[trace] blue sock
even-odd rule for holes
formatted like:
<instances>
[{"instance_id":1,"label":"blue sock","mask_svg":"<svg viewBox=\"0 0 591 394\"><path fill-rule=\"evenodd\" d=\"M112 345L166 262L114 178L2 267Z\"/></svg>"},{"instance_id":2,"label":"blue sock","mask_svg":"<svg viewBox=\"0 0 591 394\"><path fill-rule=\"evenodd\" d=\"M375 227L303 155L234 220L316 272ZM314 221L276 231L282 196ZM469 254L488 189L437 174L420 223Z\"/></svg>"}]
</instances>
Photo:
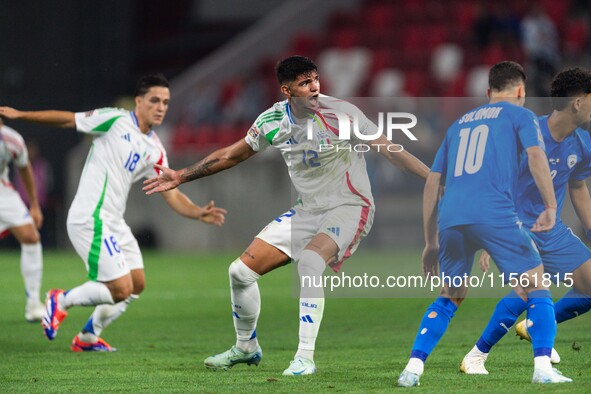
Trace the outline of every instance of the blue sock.
<instances>
[{"instance_id":1,"label":"blue sock","mask_svg":"<svg viewBox=\"0 0 591 394\"><path fill-rule=\"evenodd\" d=\"M439 296L428 308L422 320L416 337L413 346L410 358L419 358L424 362L437 344L445 332L451 319L458 307L449 299Z\"/></svg>"},{"instance_id":2,"label":"blue sock","mask_svg":"<svg viewBox=\"0 0 591 394\"><path fill-rule=\"evenodd\" d=\"M527 317L530 321L532 325L527 328L532 340L532 345L534 352L534 357L542 356L546 356L550 357L553 346L556 333L556 322L554 314L554 305L549 290L537 290L528 293L527 312Z\"/></svg>"},{"instance_id":3,"label":"blue sock","mask_svg":"<svg viewBox=\"0 0 591 394\"><path fill-rule=\"evenodd\" d=\"M495 310L481 336L476 344L477 348L484 353L489 353L491 348L504 336L513 325L519 316L527 308L527 302L522 300L513 290L497 303Z\"/></svg>"},{"instance_id":4,"label":"blue sock","mask_svg":"<svg viewBox=\"0 0 591 394\"><path fill-rule=\"evenodd\" d=\"M591 309L591 298L587 295L580 293L573 288L562 297L555 305L555 314L557 323L560 323L569 320L585 313Z\"/></svg>"},{"instance_id":5,"label":"blue sock","mask_svg":"<svg viewBox=\"0 0 591 394\"><path fill-rule=\"evenodd\" d=\"M93 316L91 316L82 330L83 333L88 333L95 334L93 324Z\"/></svg>"}]
</instances>

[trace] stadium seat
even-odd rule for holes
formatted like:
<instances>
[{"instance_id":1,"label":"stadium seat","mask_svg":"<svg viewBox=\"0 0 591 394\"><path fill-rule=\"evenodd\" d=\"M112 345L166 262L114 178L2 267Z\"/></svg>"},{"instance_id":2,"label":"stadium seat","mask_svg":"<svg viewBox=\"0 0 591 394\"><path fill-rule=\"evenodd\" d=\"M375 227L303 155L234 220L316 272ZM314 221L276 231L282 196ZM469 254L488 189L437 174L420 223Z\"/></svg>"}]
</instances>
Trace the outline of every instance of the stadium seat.
<instances>
[{"instance_id":1,"label":"stadium seat","mask_svg":"<svg viewBox=\"0 0 591 394\"><path fill-rule=\"evenodd\" d=\"M435 48L431 57L430 69L432 74L437 81L447 83L453 81L460 71L462 66L463 58L463 50L459 45L451 43L444 43Z\"/></svg>"},{"instance_id":2,"label":"stadium seat","mask_svg":"<svg viewBox=\"0 0 591 394\"><path fill-rule=\"evenodd\" d=\"M472 68L468 73L466 82L465 89L466 96L471 97L482 97L488 89L488 79L489 65L480 65Z\"/></svg>"},{"instance_id":3,"label":"stadium seat","mask_svg":"<svg viewBox=\"0 0 591 394\"><path fill-rule=\"evenodd\" d=\"M372 79L369 93L371 97L396 97L404 95L405 77L404 73L397 69L391 68L384 68L377 73Z\"/></svg>"}]
</instances>

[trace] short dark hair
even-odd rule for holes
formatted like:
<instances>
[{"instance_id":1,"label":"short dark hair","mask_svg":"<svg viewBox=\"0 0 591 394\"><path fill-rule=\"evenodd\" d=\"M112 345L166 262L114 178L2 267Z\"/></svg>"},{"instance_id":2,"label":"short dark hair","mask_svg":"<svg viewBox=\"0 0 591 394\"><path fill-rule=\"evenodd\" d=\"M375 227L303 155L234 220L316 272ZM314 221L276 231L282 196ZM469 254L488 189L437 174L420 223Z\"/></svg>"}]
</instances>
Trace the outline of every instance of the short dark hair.
<instances>
[{"instance_id":1,"label":"short dark hair","mask_svg":"<svg viewBox=\"0 0 591 394\"><path fill-rule=\"evenodd\" d=\"M145 75L139 78L137 82L136 87L135 96L142 96L146 94L152 87L157 86L169 88L169 82L163 74L151 74L149 75Z\"/></svg>"},{"instance_id":2,"label":"short dark hair","mask_svg":"<svg viewBox=\"0 0 591 394\"><path fill-rule=\"evenodd\" d=\"M302 56L291 56L279 62L276 67L276 75L279 83L281 84L294 81L298 76L318 70L317 65L309 58Z\"/></svg>"},{"instance_id":3,"label":"short dark hair","mask_svg":"<svg viewBox=\"0 0 591 394\"><path fill-rule=\"evenodd\" d=\"M500 91L505 90L506 88L514 86L520 83L525 83L526 79L526 75L522 66L516 62L510 61L503 61L493 65L489 72L489 88L493 90Z\"/></svg>"},{"instance_id":4,"label":"short dark hair","mask_svg":"<svg viewBox=\"0 0 591 394\"><path fill-rule=\"evenodd\" d=\"M591 71L578 67L577 67L564 70L555 75L552 81L550 95L553 109L558 110L564 110L573 97L590 94L591 92Z\"/></svg>"}]
</instances>

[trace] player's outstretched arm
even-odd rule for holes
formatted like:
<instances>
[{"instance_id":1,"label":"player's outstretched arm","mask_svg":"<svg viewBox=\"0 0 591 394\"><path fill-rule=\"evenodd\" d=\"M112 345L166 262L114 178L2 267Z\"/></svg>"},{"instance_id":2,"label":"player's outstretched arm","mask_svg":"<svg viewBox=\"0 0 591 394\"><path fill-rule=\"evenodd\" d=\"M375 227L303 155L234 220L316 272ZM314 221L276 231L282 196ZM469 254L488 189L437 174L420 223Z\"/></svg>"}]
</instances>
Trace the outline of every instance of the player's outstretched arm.
<instances>
[{"instance_id":1,"label":"player's outstretched arm","mask_svg":"<svg viewBox=\"0 0 591 394\"><path fill-rule=\"evenodd\" d=\"M213 224L219 227L224 224L227 211L222 208L216 207L213 200L206 205L201 207L193 203L187 195L176 189L161 193L161 194L169 206L177 213L182 216L189 218L203 221L204 223Z\"/></svg>"},{"instance_id":2,"label":"player's outstretched arm","mask_svg":"<svg viewBox=\"0 0 591 394\"><path fill-rule=\"evenodd\" d=\"M75 115L73 112L52 110L36 111L20 111L10 107L0 107L0 116L8 119L19 120L23 120L31 122L50 125L55 127L70 128L76 128Z\"/></svg>"},{"instance_id":3,"label":"player's outstretched arm","mask_svg":"<svg viewBox=\"0 0 591 394\"><path fill-rule=\"evenodd\" d=\"M384 136L381 136L371 142L370 146L393 164L404 171L411 173L423 179L426 179L429 172L429 167L413 155L405 150L401 145L395 144L390 141ZM388 147L392 147L389 150Z\"/></svg>"},{"instance_id":4,"label":"player's outstretched arm","mask_svg":"<svg viewBox=\"0 0 591 394\"><path fill-rule=\"evenodd\" d=\"M151 178L145 181L143 189L148 195L173 189L183 183L211 175L224 170L230 168L256 154L256 153L243 139L231 145L214 152L199 162L193 165L177 171L164 167L156 165L155 167L163 171L159 176Z\"/></svg>"},{"instance_id":5,"label":"player's outstretched arm","mask_svg":"<svg viewBox=\"0 0 591 394\"><path fill-rule=\"evenodd\" d=\"M534 232L548 231L553 228L556 220L556 214L557 204L548 162L545 152L538 146L533 146L526 149L528 157L528 163L530 171L534 179L543 201L546 208L539 216L536 222L532 228Z\"/></svg>"},{"instance_id":6,"label":"player's outstretched arm","mask_svg":"<svg viewBox=\"0 0 591 394\"><path fill-rule=\"evenodd\" d=\"M574 180L569 183L569 192L572 204L579 219L586 230L588 239L591 234L591 196L585 180Z\"/></svg>"},{"instance_id":7,"label":"player's outstretched arm","mask_svg":"<svg viewBox=\"0 0 591 394\"><path fill-rule=\"evenodd\" d=\"M425 247L422 256L422 266L424 275L438 275L438 254L439 250L437 222L438 216L437 206L440 194L440 190L441 174L436 172L430 172L426 181L423 194L423 223L425 242Z\"/></svg>"},{"instance_id":8,"label":"player's outstretched arm","mask_svg":"<svg viewBox=\"0 0 591 394\"><path fill-rule=\"evenodd\" d=\"M29 200L30 204L29 211L32 218L35 224L36 228L41 229L43 222L43 215L40 207L39 202L37 195L36 190L32 168L30 162L26 166L22 168L18 168L19 175L21 178L25 187L25 190Z\"/></svg>"}]
</instances>

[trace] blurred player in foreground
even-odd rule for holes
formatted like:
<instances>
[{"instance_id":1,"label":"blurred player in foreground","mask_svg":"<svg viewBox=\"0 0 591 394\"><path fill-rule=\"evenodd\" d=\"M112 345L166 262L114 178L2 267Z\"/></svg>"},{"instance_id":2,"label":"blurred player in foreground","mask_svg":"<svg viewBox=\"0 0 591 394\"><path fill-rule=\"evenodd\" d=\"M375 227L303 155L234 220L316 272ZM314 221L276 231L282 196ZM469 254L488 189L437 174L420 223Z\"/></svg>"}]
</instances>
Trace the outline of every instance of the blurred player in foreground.
<instances>
[{"instance_id":1,"label":"blurred player in foreground","mask_svg":"<svg viewBox=\"0 0 591 394\"><path fill-rule=\"evenodd\" d=\"M553 181L558 206L556 226L549 232L530 234L539 250L546 274L554 281L558 279L571 288L555 305L555 315L557 324L581 315L591 310L591 250L559 219L567 189L576 212L588 235L591 235L591 200L585 179L591 175L591 141L588 131L578 128L591 120L591 71L573 67L555 75L551 85L551 96L553 111L549 116L541 116L539 120ZM499 301L487 326L474 347L463 359L460 370L468 374L489 374L484 365L490 350L508 331L527 306L527 298L521 288L517 288ZM516 195L516 205L519 217L527 228L533 226L539 213L544 210L544 205L527 166L526 157L522 156L521 166ZM530 340L527 326L534 323L525 319L516 326L517 334L523 338ZM488 270L489 254L483 251L480 261L482 267ZM558 353L553 349L551 362L557 363L561 360Z\"/></svg>"},{"instance_id":2,"label":"blurred player in foreground","mask_svg":"<svg viewBox=\"0 0 591 394\"><path fill-rule=\"evenodd\" d=\"M530 236L518 218L514 202L513 189L518 175L519 153L525 149L530 170L540 191L543 209L533 224L532 231L548 231L554 226L557 206L547 159L543 149L543 142L536 117L530 110L523 108L525 100L525 74L521 65L508 61L495 64L489 72L489 103L466 113L450 126L435 159L425 187L423 199L423 216L426 245L423 254L423 274L437 275L441 263L441 272L451 278L470 275L476 250L485 249L491 253L500 271L508 278L515 275L529 279L528 286L524 289L527 294L528 318L535 323L531 330L535 364L532 383L554 383L571 381L551 369L550 356L556 330L552 300L549 290L541 282L531 279L544 274L541 260ZM467 285L456 287L451 282L444 285L439 296L426 311L419 327L408 363L398 380L398 386L418 386L426 360L445 332L451 319L466 295ZM438 207L439 193L443 185L445 190Z\"/></svg>"},{"instance_id":3,"label":"blurred player in foreground","mask_svg":"<svg viewBox=\"0 0 591 394\"><path fill-rule=\"evenodd\" d=\"M84 167L77 192L68 214L67 225L68 234L75 249L86 265L89 281L68 291L53 289L48 294L42 322L47 339L53 340L61 323L67 315L67 309L73 306L98 306L80 333L73 340L70 348L74 351L111 351L116 350L100 337L101 331L120 316L131 302L138 299L144 288L145 280L142 255L137 242L124 218L127 197L132 184L143 178L157 174L153 164L167 164L166 151L152 128L161 124L167 112L170 98L168 82L162 75L149 75L139 79L135 96L135 110L131 112L119 109L107 108L77 113L62 111L20 111L7 107L0 107L0 116L40 123L66 128L75 128L79 131L93 135L93 142ZM175 190L162 195L172 210L183 216L219 226L223 224L225 210L215 207L213 201L204 207L197 206L182 192Z\"/></svg>"},{"instance_id":4,"label":"blurred player in foreground","mask_svg":"<svg viewBox=\"0 0 591 394\"><path fill-rule=\"evenodd\" d=\"M3 124L0 117L0 238L11 233L13 234L21 245L21 271L24 281L26 298L25 319L30 322L41 321L44 305L40 300L43 264L42 257L42 247L38 230L42 226L43 216L37 196L32 168L29 161L27 148L21 135L13 129ZM23 182L30 204L29 210L25 205L22 199L9 180L9 165L13 161Z\"/></svg>"},{"instance_id":5,"label":"blurred player in foreground","mask_svg":"<svg viewBox=\"0 0 591 394\"><path fill-rule=\"evenodd\" d=\"M144 182L147 194L170 190L185 182L211 175L234 166L271 146L279 149L287 165L292 182L299 195L296 205L273 221L259 233L243 254L229 266L232 309L237 340L230 350L205 359L205 367L213 369L227 369L238 363L258 364L263 356L255 331L260 310L260 295L257 281L263 275L294 260L298 263L300 290L299 345L293 361L282 374L292 376L315 374L316 370L313 356L324 307L324 293L321 282L326 265L337 271L368 233L373 222L374 204L363 155L352 149L355 143L364 142L397 166L422 178L426 177L428 169L422 162L382 135L371 140L360 140L351 133L351 139L340 139L341 125L350 131L353 117L357 119L359 132L374 137L378 129L358 108L344 101L321 95L317 66L310 59L300 56L291 56L278 63L276 71L281 90L288 99L277 103L258 117L244 139L217 151L190 167L176 171L157 165L163 172L158 176ZM337 113L345 119L343 123L339 124ZM308 124L313 131L308 136Z\"/></svg>"}]
</instances>

